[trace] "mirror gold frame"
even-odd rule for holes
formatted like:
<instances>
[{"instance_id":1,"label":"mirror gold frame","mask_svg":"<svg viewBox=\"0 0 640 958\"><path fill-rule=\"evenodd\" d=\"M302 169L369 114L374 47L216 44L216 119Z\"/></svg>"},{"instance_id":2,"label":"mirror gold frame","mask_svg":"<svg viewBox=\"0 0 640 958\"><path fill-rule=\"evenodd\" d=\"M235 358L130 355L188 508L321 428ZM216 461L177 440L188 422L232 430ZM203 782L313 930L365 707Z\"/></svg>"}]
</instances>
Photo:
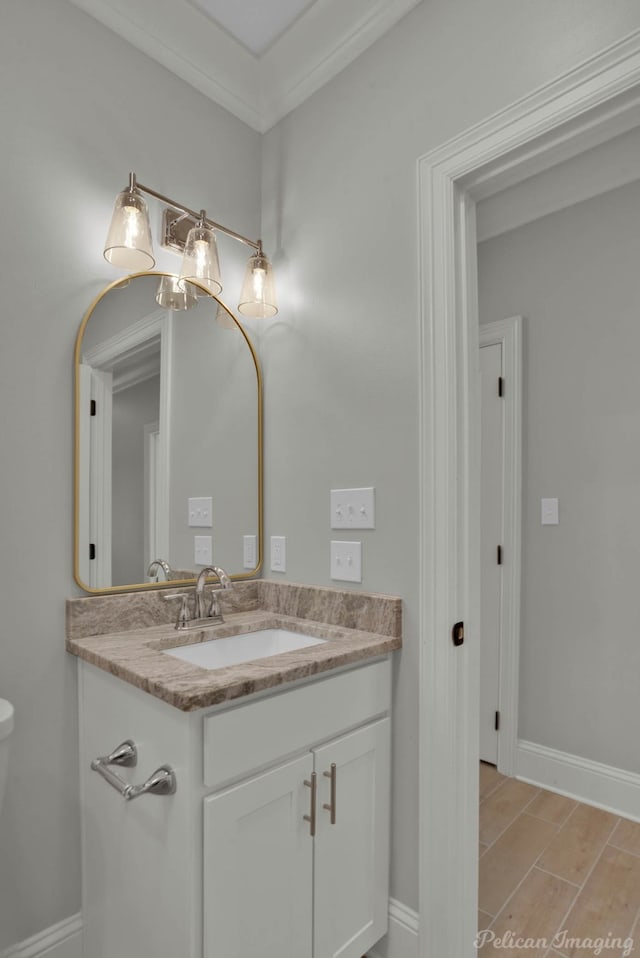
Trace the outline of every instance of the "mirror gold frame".
<instances>
[{"instance_id":1,"label":"mirror gold frame","mask_svg":"<svg viewBox=\"0 0 640 958\"><path fill-rule=\"evenodd\" d=\"M178 587L195 584L196 578L171 579L167 581L136 583L98 588L93 588L83 581L80 575L80 434L80 367L83 338L88 322L96 308L111 290L128 285L130 281L139 277L175 277L175 274L158 271L142 271L129 274L110 283L95 297L84 315L76 337L74 353L74 548L73 565L75 582L87 593L98 595ZM263 516L264 485L263 480L263 381L260 363L254 347L246 331L226 304L199 283L190 280L190 285L197 287L202 295L214 300L227 314L242 336L250 352L256 373L257 401L257 545L256 567L251 570L239 573L229 573L232 580L245 580L256 576L261 571L264 549Z\"/></svg>"}]
</instances>

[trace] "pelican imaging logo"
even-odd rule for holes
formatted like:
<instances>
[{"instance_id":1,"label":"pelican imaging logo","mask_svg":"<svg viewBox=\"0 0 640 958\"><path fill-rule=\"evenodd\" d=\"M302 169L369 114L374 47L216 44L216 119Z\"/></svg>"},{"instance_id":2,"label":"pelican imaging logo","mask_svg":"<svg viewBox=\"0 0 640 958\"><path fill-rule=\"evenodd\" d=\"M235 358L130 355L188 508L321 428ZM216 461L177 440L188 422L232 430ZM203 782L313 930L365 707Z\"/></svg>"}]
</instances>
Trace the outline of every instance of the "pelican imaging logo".
<instances>
[{"instance_id":1,"label":"pelican imaging logo","mask_svg":"<svg viewBox=\"0 0 640 958\"><path fill-rule=\"evenodd\" d=\"M625 938L615 937L609 932L606 936L590 937L584 937L570 936L566 929L557 933L550 939L529 937L507 930L499 936L491 929L486 929L478 932L474 943L477 950L486 945L492 945L495 950L501 949L523 951L529 950L544 953L549 949L568 950L572 953L577 949L581 954L586 952L597 957L612 951L616 957L629 958L633 951L634 945L634 939L630 937Z\"/></svg>"}]
</instances>

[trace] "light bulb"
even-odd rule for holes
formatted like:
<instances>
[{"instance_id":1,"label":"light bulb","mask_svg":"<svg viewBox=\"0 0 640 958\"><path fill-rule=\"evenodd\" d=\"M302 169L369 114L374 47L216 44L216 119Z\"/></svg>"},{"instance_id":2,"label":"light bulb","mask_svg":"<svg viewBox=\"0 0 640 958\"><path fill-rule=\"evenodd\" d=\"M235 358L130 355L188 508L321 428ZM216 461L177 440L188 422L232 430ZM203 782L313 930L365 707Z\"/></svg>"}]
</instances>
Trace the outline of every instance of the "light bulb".
<instances>
[{"instance_id":1,"label":"light bulb","mask_svg":"<svg viewBox=\"0 0 640 958\"><path fill-rule=\"evenodd\" d=\"M203 211L200 222L189 231L185 246L179 282L182 289L188 281L194 281L205 287L211 294L215 295L221 292L222 288L215 235L213 231L205 225L205 216Z\"/></svg>"},{"instance_id":2,"label":"light bulb","mask_svg":"<svg viewBox=\"0 0 640 958\"><path fill-rule=\"evenodd\" d=\"M107 261L120 268L132 270L140 270L151 269L156 264L153 255L150 227L148 217L147 205L138 191L134 188L122 192L117 196L110 228L105 246L104 255Z\"/></svg>"},{"instance_id":3,"label":"light bulb","mask_svg":"<svg viewBox=\"0 0 640 958\"><path fill-rule=\"evenodd\" d=\"M250 257L246 270L238 309L243 315L254 318L269 318L275 316L278 312L276 301L271 265L259 246L258 252Z\"/></svg>"}]
</instances>

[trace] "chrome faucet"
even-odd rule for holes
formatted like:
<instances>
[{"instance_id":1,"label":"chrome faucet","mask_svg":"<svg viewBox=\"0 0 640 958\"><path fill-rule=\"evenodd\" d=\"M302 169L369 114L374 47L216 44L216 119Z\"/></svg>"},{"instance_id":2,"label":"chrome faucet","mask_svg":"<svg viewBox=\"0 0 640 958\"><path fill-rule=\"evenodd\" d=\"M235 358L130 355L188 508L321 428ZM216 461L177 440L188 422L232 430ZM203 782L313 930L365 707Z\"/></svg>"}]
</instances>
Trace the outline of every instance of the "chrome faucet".
<instances>
[{"instance_id":1,"label":"chrome faucet","mask_svg":"<svg viewBox=\"0 0 640 958\"><path fill-rule=\"evenodd\" d=\"M163 598L168 601L180 600L180 607L175 625L175 629L183 631L200 628L211 624L224 622L219 603L219 590L224 589L232 589L233 583L229 576L222 568L212 566L203 568L198 576L194 592L193 617L189 617L189 593L185 592L164 595ZM219 581L218 587L212 590L209 595L210 600L209 607L205 610L206 599L205 584L208 575L216 575Z\"/></svg>"},{"instance_id":2,"label":"chrome faucet","mask_svg":"<svg viewBox=\"0 0 640 958\"><path fill-rule=\"evenodd\" d=\"M155 559L150 564L147 571L147 577L155 576L158 582L158 572L161 568L167 581L171 580L172 571L169 563L162 559Z\"/></svg>"},{"instance_id":3,"label":"chrome faucet","mask_svg":"<svg viewBox=\"0 0 640 958\"><path fill-rule=\"evenodd\" d=\"M196 620L204 618L210 618L217 622L224 622L220 609L218 592L222 589L226 590L232 588L232 582L229 576L221 567L204 567L200 572L196 583L195 594L194 617ZM219 588L211 591L210 595L211 601L208 609L205 613L205 582L208 575L216 575L219 581Z\"/></svg>"}]
</instances>

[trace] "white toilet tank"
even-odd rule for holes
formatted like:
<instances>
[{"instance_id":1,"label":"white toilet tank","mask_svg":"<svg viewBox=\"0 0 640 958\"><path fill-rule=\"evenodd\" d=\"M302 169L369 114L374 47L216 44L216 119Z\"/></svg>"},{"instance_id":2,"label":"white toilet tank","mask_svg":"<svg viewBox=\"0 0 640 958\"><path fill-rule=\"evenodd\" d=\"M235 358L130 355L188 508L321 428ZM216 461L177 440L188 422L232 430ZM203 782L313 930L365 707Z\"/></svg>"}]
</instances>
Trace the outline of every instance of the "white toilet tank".
<instances>
[{"instance_id":1,"label":"white toilet tank","mask_svg":"<svg viewBox=\"0 0 640 958\"><path fill-rule=\"evenodd\" d=\"M10 702L0 698L0 811L1 809L7 775L9 744L9 738L13 729L14 717L14 709Z\"/></svg>"}]
</instances>

